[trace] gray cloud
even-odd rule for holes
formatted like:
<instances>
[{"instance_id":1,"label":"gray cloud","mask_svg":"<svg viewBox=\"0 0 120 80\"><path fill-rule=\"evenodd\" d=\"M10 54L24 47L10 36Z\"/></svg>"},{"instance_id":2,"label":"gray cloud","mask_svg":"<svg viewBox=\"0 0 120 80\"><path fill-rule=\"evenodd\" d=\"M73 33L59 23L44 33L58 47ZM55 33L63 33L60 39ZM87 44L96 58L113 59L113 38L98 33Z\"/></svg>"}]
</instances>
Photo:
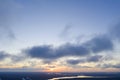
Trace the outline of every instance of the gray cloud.
<instances>
[{"instance_id":1,"label":"gray cloud","mask_svg":"<svg viewBox=\"0 0 120 80\"><path fill-rule=\"evenodd\" d=\"M111 63L108 64L98 65L99 67L106 68L120 68L120 63L118 64L109 64Z\"/></svg>"},{"instance_id":2,"label":"gray cloud","mask_svg":"<svg viewBox=\"0 0 120 80\"><path fill-rule=\"evenodd\" d=\"M113 50L113 45L112 40L108 37L104 35L99 35L101 36L97 36L93 38L89 41L84 44L88 47L89 47L89 48L93 53L97 53L103 51L108 51Z\"/></svg>"},{"instance_id":3,"label":"gray cloud","mask_svg":"<svg viewBox=\"0 0 120 80\"><path fill-rule=\"evenodd\" d=\"M20 56L16 55L10 54L3 51L0 51L0 60L2 61L7 58L11 59L11 61L16 63L17 62L22 61L26 59L27 59L25 55L18 55Z\"/></svg>"},{"instance_id":4,"label":"gray cloud","mask_svg":"<svg viewBox=\"0 0 120 80\"><path fill-rule=\"evenodd\" d=\"M87 50L88 49L83 46L68 44L64 44L66 45L63 45L57 48L53 48L50 46L39 46L33 47L29 49L24 50L25 54L26 52L28 56L29 54L30 57L44 59L55 59L67 56L83 56L88 54L90 52Z\"/></svg>"},{"instance_id":5,"label":"gray cloud","mask_svg":"<svg viewBox=\"0 0 120 80\"><path fill-rule=\"evenodd\" d=\"M57 48L56 51L57 56L61 57L68 56L84 56L89 54L89 52L88 48L82 45L76 44L78 45L74 44L68 44L70 43L63 45Z\"/></svg>"},{"instance_id":6,"label":"gray cloud","mask_svg":"<svg viewBox=\"0 0 120 80\"><path fill-rule=\"evenodd\" d=\"M60 38L64 39L68 39L70 36L70 31L72 27L71 25L66 25L62 31L59 35Z\"/></svg>"},{"instance_id":7,"label":"gray cloud","mask_svg":"<svg viewBox=\"0 0 120 80\"><path fill-rule=\"evenodd\" d=\"M98 55L97 56L95 55L101 52L108 51L112 51L114 48L113 40L113 36L115 36L116 37L117 35L117 40L120 36L118 35L118 31L119 29L117 25L117 27L115 26L111 31L111 28L107 34L106 34L98 35L87 41L81 44L72 44L70 43L64 44L58 47L54 48L53 47L52 45L48 45L34 46L30 48L26 49L23 50L22 53L26 53L26 56L28 56L32 58L44 59L42 60L46 61L50 61L54 59L57 59L62 57L71 56L88 56L92 54L96 56L93 56L89 58L85 59L89 62L93 62L91 61L95 62L99 61L102 56ZM77 61L67 61L70 63L76 64L79 62ZM110 34L112 32L113 35L110 37L108 34ZM69 27L68 27L64 30L69 30Z\"/></svg>"},{"instance_id":8,"label":"gray cloud","mask_svg":"<svg viewBox=\"0 0 120 80\"><path fill-rule=\"evenodd\" d=\"M53 46L47 45L39 46L35 46L31 48L27 49L24 50L25 53L31 57L35 58L46 59L55 59L67 56L83 56L90 55L92 53L96 54L97 53L104 51L108 51L113 50L113 44L111 40L107 37L102 36L99 36L95 37L92 39L82 44L70 44L70 43L62 45L56 48L51 47Z\"/></svg>"},{"instance_id":9,"label":"gray cloud","mask_svg":"<svg viewBox=\"0 0 120 80\"><path fill-rule=\"evenodd\" d=\"M23 67L15 68L0 68L0 71L7 72L11 71L18 72L27 72L25 71L29 72L33 71L31 72L36 71L43 71L47 69L41 68L34 68L27 66L21 66Z\"/></svg>"},{"instance_id":10,"label":"gray cloud","mask_svg":"<svg viewBox=\"0 0 120 80\"><path fill-rule=\"evenodd\" d=\"M23 60L27 59L25 55L18 55L20 56L16 55L10 55L9 57L12 61L14 63L20 62L21 61L25 61Z\"/></svg>"},{"instance_id":11,"label":"gray cloud","mask_svg":"<svg viewBox=\"0 0 120 80\"><path fill-rule=\"evenodd\" d=\"M82 59L78 59L74 60L74 59L67 60L67 63L72 65L76 65L80 63L93 62L98 62L103 59L103 56L101 55L96 55L92 56L88 56Z\"/></svg>"},{"instance_id":12,"label":"gray cloud","mask_svg":"<svg viewBox=\"0 0 120 80\"><path fill-rule=\"evenodd\" d=\"M11 40L15 39L15 37L14 33L11 29L10 27L1 26L0 24L0 36L1 40Z\"/></svg>"},{"instance_id":13,"label":"gray cloud","mask_svg":"<svg viewBox=\"0 0 120 80\"><path fill-rule=\"evenodd\" d=\"M10 56L10 55L2 51L0 53L0 60L4 60L6 58Z\"/></svg>"},{"instance_id":14,"label":"gray cloud","mask_svg":"<svg viewBox=\"0 0 120 80\"><path fill-rule=\"evenodd\" d=\"M44 46L34 46L28 49L25 49L25 53L31 57L45 59L55 59L67 56L83 56L90 55L92 54L90 53L95 54L106 51L112 51L114 48L114 43L113 45L114 39L118 39L120 38L119 33L120 29L119 25L115 26L112 26L114 27L110 28L106 34L97 35L90 40L87 41L81 44L64 44L56 48L51 48L53 47L48 45ZM63 33L69 31L69 29L72 27L68 26L63 30ZM97 62L97 57L96 60Z\"/></svg>"},{"instance_id":15,"label":"gray cloud","mask_svg":"<svg viewBox=\"0 0 120 80\"><path fill-rule=\"evenodd\" d=\"M108 32L108 35L113 39L115 39L120 40L120 23L116 24L113 28L112 26Z\"/></svg>"},{"instance_id":16,"label":"gray cloud","mask_svg":"<svg viewBox=\"0 0 120 80\"><path fill-rule=\"evenodd\" d=\"M42 58L40 59L46 58L44 59L50 58L54 58L55 56L53 49L52 50L51 46L47 45L43 45L45 46L36 46L29 49L23 51L26 53L30 56L34 58Z\"/></svg>"},{"instance_id":17,"label":"gray cloud","mask_svg":"<svg viewBox=\"0 0 120 80\"><path fill-rule=\"evenodd\" d=\"M98 62L104 57L101 55L93 55L95 56L91 56L87 58L87 62Z\"/></svg>"},{"instance_id":18,"label":"gray cloud","mask_svg":"<svg viewBox=\"0 0 120 80\"><path fill-rule=\"evenodd\" d=\"M80 63L84 63L85 61L85 59L78 59L76 60L67 60L67 63L72 65L76 65Z\"/></svg>"}]
</instances>

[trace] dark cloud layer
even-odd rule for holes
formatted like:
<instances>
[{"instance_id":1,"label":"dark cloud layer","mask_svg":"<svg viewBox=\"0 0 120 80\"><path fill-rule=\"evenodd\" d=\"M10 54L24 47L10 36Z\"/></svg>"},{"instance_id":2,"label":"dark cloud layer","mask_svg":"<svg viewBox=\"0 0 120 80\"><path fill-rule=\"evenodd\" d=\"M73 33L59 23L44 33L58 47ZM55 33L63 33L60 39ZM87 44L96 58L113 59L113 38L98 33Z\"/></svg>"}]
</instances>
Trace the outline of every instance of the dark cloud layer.
<instances>
[{"instance_id":1,"label":"dark cloud layer","mask_svg":"<svg viewBox=\"0 0 120 80\"><path fill-rule=\"evenodd\" d=\"M27 49L26 48L25 53L28 53L26 54L34 58L49 59L54 59L67 56L83 56L88 54L89 53L88 49L83 46L76 45L66 44L67 45L63 45L57 48L53 48L50 46L39 46L33 47L29 49Z\"/></svg>"},{"instance_id":2,"label":"dark cloud layer","mask_svg":"<svg viewBox=\"0 0 120 80\"><path fill-rule=\"evenodd\" d=\"M55 56L54 51L52 50L51 46L47 45L43 46L36 46L26 50L23 51L32 57L35 58L47 58L45 59L50 58L56 57Z\"/></svg>"},{"instance_id":3,"label":"dark cloud layer","mask_svg":"<svg viewBox=\"0 0 120 80\"><path fill-rule=\"evenodd\" d=\"M92 56L87 58L87 62L98 62L104 57L100 55L94 55L96 56Z\"/></svg>"},{"instance_id":4,"label":"dark cloud layer","mask_svg":"<svg viewBox=\"0 0 120 80\"><path fill-rule=\"evenodd\" d=\"M90 40L87 41L81 44L69 44L71 43L64 44L56 48L53 48L51 44L51 46L49 45L34 46L28 49L25 49L24 52L25 53L29 56L33 58L47 59L51 60L49 59L57 59L62 57L71 56L84 56L93 54L95 55L101 53L99 52L104 52L108 53L105 51L110 51L114 50L114 40L116 40L120 39L119 30L120 32L120 24L119 24L117 25L116 25L109 29L107 33L103 34L101 34L97 35ZM90 62L90 60L93 61L98 61L98 58L101 56L96 57L96 55L93 59L89 59ZM63 33L67 32L67 31L72 27L68 26L64 29Z\"/></svg>"},{"instance_id":5,"label":"dark cloud layer","mask_svg":"<svg viewBox=\"0 0 120 80\"><path fill-rule=\"evenodd\" d=\"M68 43L60 46L56 48L53 48L52 45L34 46L28 49L25 49L24 52L25 53L29 56L33 58L37 58L45 60L50 60L57 59L62 57L71 56L88 56L92 54L95 55L100 53L101 52L112 51L114 48L114 40L116 40L120 39L119 30L120 32L120 24L119 24L115 26L114 26L111 28L109 30L106 34L97 35L90 40L89 40L82 44L72 44ZM91 57L87 59L89 63L90 60L91 61L95 62L99 61L99 59L103 56L95 56ZM69 63L77 64L79 62L77 61L69 61ZM66 30L67 30L71 27L66 27L65 31Z\"/></svg>"},{"instance_id":6,"label":"dark cloud layer","mask_svg":"<svg viewBox=\"0 0 120 80\"><path fill-rule=\"evenodd\" d=\"M26 54L34 58L49 59L54 59L63 57L68 56L83 56L90 55L92 53L96 54L97 53L104 51L108 51L113 49L113 45L112 41L108 38L103 36L98 36L96 37L95 37L92 39L88 41L83 44L68 44L70 43L63 45L62 45L57 48L52 48L52 46L47 45L41 46L37 46L24 50Z\"/></svg>"},{"instance_id":7,"label":"dark cloud layer","mask_svg":"<svg viewBox=\"0 0 120 80\"><path fill-rule=\"evenodd\" d=\"M85 59L79 59L75 60L67 60L67 63L72 65L76 65L80 63L86 62Z\"/></svg>"},{"instance_id":8,"label":"dark cloud layer","mask_svg":"<svg viewBox=\"0 0 120 80\"><path fill-rule=\"evenodd\" d=\"M70 59L66 61L67 63L68 64L74 67L79 64L84 63L91 62L98 63L98 65L94 65L98 68L104 68L102 69L107 68L120 68L120 63L113 64L109 63L102 63L99 61L103 61L107 59L107 61L108 61L112 58L109 58L109 60L107 56L97 55L93 55L95 56L89 56L85 58L81 59L75 59L77 60L73 59ZM85 66L87 67L91 68L89 66ZM79 65L79 67L80 67L80 66ZM86 67L84 67L84 68L85 68Z\"/></svg>"},{"instance_id":9,"label":"dark cloud layer","mask_svg":"<svg viewBox=\"0 0 120 80\"><path fill-rule=\"evenodd\" d=\"M74 56L78 55L79 57L79 55L84 56L82 55L86 55L90 52L87 50L88 49L82 46L76 45L66 44L64 45L63 45L55 49L56 48L51 48L53 47L46 45L48 46L39 46L33 47L29 49L24 50L25 53L28 53L26 54L34 58L49 59L54 59L66 56Z\"/></svg>"},{"instance_id":10,"label":"dark cloud layer","mask_svg":"<svg viewBox=\"0 0 120 80\"><path fill-rule=\"evenodd\" d=\"M113 44L111 39L104 35L100 36L102 35L98 36L97 36L92 39L89 41L85 43L88 48L89 46L89 48L93 53L97 53L103 51L108 51L113 49Z\"/></svg>"},{"instance_id":11,"label":"dark cloud layer","mask_svg":"<svg viewBox=\"0 0 120 80\"><path fill-rule=\"evenodd\" d=\"M120 32L120 24L117 24L119 25L113 26L113 27L109 29L108 33L100 35L98 35L94 37L90 40L85 42L86 43L80 44L65 44L60 46L56 48L52 48L52 47L48 45L44 46L34 46L31 48L25 50L25 54L26 52L27 54L28 55L35 58L50 59L55 59L67 56L81 56L90 55L92 53L94 54L99 53L105 51L111 51L115 48L114 47L113 41L116 40L120 39L119 30ZM64 30L68 30L70 28L68 27Z\"/></svg>"},{"instance_id":12,"label":"dark cloud layer","mask_svg":"<svg viewBox=\"0 0 120 80\"><path fill-rule=\"evenodd\" d=\"M87 57L82 59L78 59L74 60L74 59L67 60L67 63L72 65L76 65L80 63L91 62L98 62L103 59L103 56L101 55L95 55L93 56L87 56Z\"/></svg>"},{"instance_id":13,"label":"dark cloud layer","mask_svg":"<svg viewBox=\"0 0 120 80\"><path fill-rule=\"evenodd\" d=\"M99 67L106 68L120 68L120 63L116 64L109 64L111 63L108 64L98 65Z\"/></svg>"}]
</instances>

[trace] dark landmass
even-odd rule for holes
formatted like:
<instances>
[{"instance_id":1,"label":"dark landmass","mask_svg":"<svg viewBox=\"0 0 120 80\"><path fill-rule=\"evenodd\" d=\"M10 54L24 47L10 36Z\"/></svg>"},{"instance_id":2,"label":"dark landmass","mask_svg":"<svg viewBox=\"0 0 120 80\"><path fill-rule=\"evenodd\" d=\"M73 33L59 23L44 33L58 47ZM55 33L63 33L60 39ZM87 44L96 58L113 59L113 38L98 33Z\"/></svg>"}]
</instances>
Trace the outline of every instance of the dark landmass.
<instances>
[{"instance_id":1,"label":"dark landmass","mask_svg":"<svg viewBox=\"0 0 120 80\"><path fill-rule=\"evenodd\" d=\"M61 80L120 80L120 78L83 78L77 79L73 78L75 79L58 79Z\"/></svg>"},{"instance_id":2,"label":"dark landmass","mask_svg":"<svg viewBox=\"0 0 120 80\"><path fill-rule=\"evenodd\" d=\"M58 79L61 80L120 80L120 72L114 73L100 72L99 74L98 72L88 73L82 72L84 73L80 72L82 73L70 73L66 72L58 73L54 73L40 72L0 72L0 80L46 80L59 77L63 77L78 76L82 76L80 75L89 76L93 76L93 78L81 78L77 79L79 78L69 79ZM94 78L95 76L99 76L100 77L105 76L105 78Z\"/></svg>"}]
</instances>

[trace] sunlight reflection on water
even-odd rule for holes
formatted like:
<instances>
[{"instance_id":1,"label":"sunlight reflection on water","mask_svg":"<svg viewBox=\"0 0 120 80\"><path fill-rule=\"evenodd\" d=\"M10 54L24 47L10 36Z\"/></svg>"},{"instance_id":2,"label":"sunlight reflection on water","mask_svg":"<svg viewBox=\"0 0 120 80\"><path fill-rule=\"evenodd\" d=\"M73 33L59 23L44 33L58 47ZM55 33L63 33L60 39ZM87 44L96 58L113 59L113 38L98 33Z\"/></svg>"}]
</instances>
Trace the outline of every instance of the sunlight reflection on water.
<instances>
[{"instance_id":1,"label":"sunlight reflection on water","mask_svg":"<svg viewBox=\"0 0 120 80\"><path fill-rule=\"evenodd\" d=\"M107 78L104 76L71 76L67 77L61 77L49 79L47 80L58 80L61 79L59 80L63 79L67 79L80 78Z\"/></svg>"}]
</instances>

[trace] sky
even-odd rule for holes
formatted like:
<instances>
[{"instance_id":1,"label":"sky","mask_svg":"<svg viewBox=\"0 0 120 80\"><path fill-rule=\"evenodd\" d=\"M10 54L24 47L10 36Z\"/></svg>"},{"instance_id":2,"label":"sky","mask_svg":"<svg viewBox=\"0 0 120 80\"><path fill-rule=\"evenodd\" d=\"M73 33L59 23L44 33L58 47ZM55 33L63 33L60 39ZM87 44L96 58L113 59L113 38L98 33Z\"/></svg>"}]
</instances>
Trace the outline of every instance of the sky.
<instances>
[{"instance_id":1,"label":"sky","mask_svg":"<svg viewBox=\"0 0 120 80\"><path fill-rule=\"evenodd\" d=\"M120 34L119 36L120 28L120 0L0 0L0 71L19 71L46 72L120 72Z\"/></svg>"}]
</instances>

